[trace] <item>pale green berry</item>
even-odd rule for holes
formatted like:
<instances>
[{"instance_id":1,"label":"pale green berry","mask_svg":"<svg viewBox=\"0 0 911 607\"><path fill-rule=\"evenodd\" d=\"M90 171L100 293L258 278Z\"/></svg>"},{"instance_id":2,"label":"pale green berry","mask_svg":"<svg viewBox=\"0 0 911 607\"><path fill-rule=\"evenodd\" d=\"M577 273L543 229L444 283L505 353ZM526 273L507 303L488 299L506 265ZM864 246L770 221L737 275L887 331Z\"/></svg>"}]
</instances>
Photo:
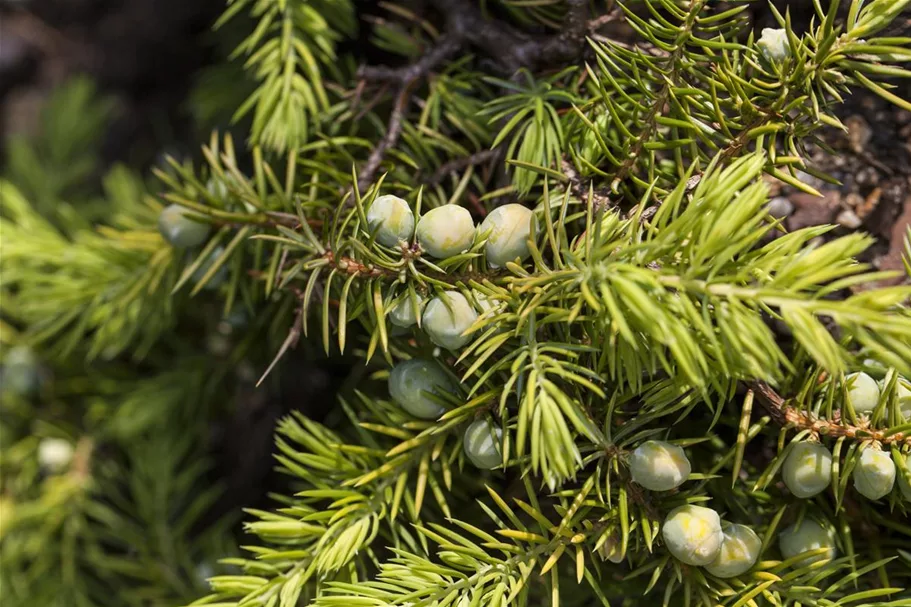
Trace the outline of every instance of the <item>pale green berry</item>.
<instances>
[{"instance_id":1,"label":"pale green berry","mask_svg":"<svg viewBox=\"0 0 911 607\"><path fill-rule=\"evenodd\" d=\"M422 318L422 325L432 342L441 347L449 349L457 349L469 342L471 337L464 334L478 318L478 313L461 293L456 291L447 291L432 299L425 308Z\"/></svg>"},{"instance_id":2,"label":"pale green berry","mask_svg":"<svg viewBox=\"0 0 911 607\"><path fill-rule=\"evenodd\" d=\"M857 414L872 412L876 407L880 397L880 390L876 381L866 373L858 372L846 376L847 397Z\"/></svg>"},{"instance_id":3,"label":"pale green berry","mask_svg":"<svg viewBox=\"0 0 911 607\"><path fill-rule=\"evenodd\" d=\"M450 204L432 209L422 216L417 224L416 237L422 248L430 255L439 259L445 259L464 252L472 246L475 236L475 227L470 213L465 208Z\"/></svg>"},{"instance_id":4,"label":"pale green berry","mask_svg":"<svg viewBox=\"0 0 911 607\"><path fill-rule=\"evenodd\" d=\"M452 379L432 360L413 359L398 364L392 370L389 377L389 390L393 400L409 413L421 419L436 419L446 410L445 406L431 396L433 394L456 394L456 387Z\"/></svg>"},{"instance_id":5,"label":"pale green berry","mask_svg":"<svg viewBox=\"0 0 911 607\"><path fill-rule=\"evenodd\" d=\"M909 476L905 476L899 472L898 477L898 483L901 494L905 501L911 502L911 481L909 481L909 477L911 477L911 451L903 456L904 458L905 467Z\"/></svg>"},{"instance_id":6,"label":"pale green berry","mask_svg":"<svg viewBox=\"0 0 911 607\"><path fill-rule=\"evenodd\" d=\"M836 554L834 533L830 528L825 528L814 520L804 519L800 523L790 526L779 534L779 547L784 558L789 559L811 550L826 548L827 552L821 555L809 557L798 562L796 566L803 567L821 560L834 558Z\"/></svg>"},{"instance_id":7,"label":"pale green berry","mask_svg":"<svg viewBox=\"0 0 911 607\"><path fill-rule=\"evenodd\" d=\"M210 231L210 225L191 218L188 210L176 204L171 204L163 209L159 215L158 226L160 232L164 239L172 246L178 248L187 248L197 246L206 241Z\"/></svg>"},{"instance_id":8,"label":"pale green berry","mask_svg":"<svg viewBox=\"0 0 911 607\"><path fill-rule=\"evenodd\" d=\"M896 467L889 453L870 447L861 452L853 472L853 480L855 489L862 495L872 500L877 500L888 494L894 486L896 475Z\"/></svg>"},{"instance_id":9,"label":"pale green berry","mask_svg":"<svg viewBox=\"0 0 911 607\"><path fill-rule=\"evenodd\" d=\"M485 248L488 264L493 267L500 267L511 261L524 261L530 254L528 240L531 234L531 227L534 215L531 210L519 204L508 204L495 209L483 220L478 232L487 237Z\"/></svg>"},{"instance_id":10,"label":"pale green berry","mask_svg":"<svg viewBox=\"0 0 911 607\"><path fill-rule=\"evenodd\" d=\"M832 455L829 449L820 443L800 442L793 446L782 467L782 476L785 483L791 493L800 498L808 498L819 494L830 485L832 473Z\"/></svg>"},{"instance_id":11,"label":"pale green berry","mask_svg":"<svg viewBox=\"0 0 911 607\"><path fill-rule=\"evenodd\" d=\"M463 449L469 460L479 469L492 469L502 464L502 455L500 449L500 445L502 438L502 429L488 420L480 419L470 424L465 433L463 441Z\"/></svg>"},{"instance_id":12,"label":"pale green berry","mask_svg":"<svg viewBox=\"0 0 911 607\"><path fill-rule=\"evenodd\" d=\"M2 373L2 388L23 397L31 395L38 391L41 385L41 372L38 359L29 346L15 346L6 353L3 360Z\"/></svg>"},{"instance_id":13,"label":"pale green berry","mask_svg":"<svg viewBox=\"0 0 911 607\"><path fill-rule=\"evenodd\" d=\"M421 310L424 304L423 298L417 297L417 313L415 310L415 306L410 296L405 296L404 298L397 301L389 311L389 320L394 325L403 328L408 328L416 324Z\"/></svg>"},{"instance_id":14,"label":"pale green berry","mask_svg":"<svg viewBox=\"0 0 911 607\"><path fill-rule=\"evenodd\" d=\"M645 488L654 491L665 491L673 489L685 482L691 471L691 465L682 448L678 446L662 441L650 440L639 445L632 453L629 459L628 464L633 481Z\"/></svg>"},{"instance_id":15,"label":"pale green berry","mask_svg":"<svg viewBox=\"0 0 911 607\"><path fill-rule=\"evenodd\" d=\"M762 546L762 541L753 530L743 524L725 524L722 529L724 537L721 550L715 560L705 566L706 570L714 576L722 578L729 578L741 575L750 569L756 562L760 554Z\"/></svg>"},{"instance_id":16,"label":"pale green berry","mask_svg":"<svg viewBox=\"0 0 911 607\"><path fill-rule=\"evenodd\" d=\"M684 505L671 511L665 520L662 530L662 535L669 552L680 561L688 565L703 566L715 560L720 552L724 537L719 516L713 509L692 505Z\"/></svg>"},{"instance_id":17,"label":"pale green berry","mask_svg":"<svg viewBox=\"0 0 911 607\"><path fill-rule=\"evenodd\" d=\"M778 62L784 60L790 53L790 46L787 34L785 30L780 28L764 28L761 33L761 38L755 43L767 60L774 62Z\"/></svg>"},{"instance_id":18,"label":"pale green berry","mask_svg":"<svg viewBox=\"0 0 911 607\"><path fill-rule=\"evenodd\" d=\"M57 438L46 438L41 440L38 446L38 461L42 468L52 473L59 473L66 469L69 465L72 459L74 453L74 449L71 443L65 439Z\"/></svg>"},{"instance_id":19,"label":"pale green berry","mask_svg":"<svg viewBox=\"0 0 911 607\"><path fill-rule=\"evenodd\" d=\"M400 241L409 242L414 232L415 222L413 212L405 200L393 195L384 195L376 198L367 211L366 216L370 232L376 234L376 241L385 246L390 247L396 246Z\"/></svg>"}]
</instances>

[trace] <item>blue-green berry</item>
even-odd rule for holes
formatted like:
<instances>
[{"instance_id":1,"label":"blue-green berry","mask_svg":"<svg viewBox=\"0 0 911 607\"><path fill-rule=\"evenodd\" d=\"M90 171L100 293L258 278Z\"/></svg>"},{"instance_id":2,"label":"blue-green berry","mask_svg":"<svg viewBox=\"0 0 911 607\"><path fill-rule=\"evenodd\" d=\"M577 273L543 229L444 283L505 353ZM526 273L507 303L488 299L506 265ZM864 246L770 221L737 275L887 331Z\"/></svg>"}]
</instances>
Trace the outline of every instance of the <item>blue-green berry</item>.
<instances>
[{"instance_id":1,"label":"blue-green berry","mask_svg":"<svg viewBox=\"0 0 911 607\"><path fill-rule=\"evenodd\" d=\"M692 505L685 505L672 510L667 517L662 528L662 536L670 554L685 564L697 566L704 566L714 561L719 555L724 537L719 516L713 509Z\"/></svg>"},{"instance_id":2,"label":"blue-green berry","mask_svg":"<svg viewBox=\"0 0 911 607\"><path fill-rule=\"evenodd\" d=\"M437 419L447 408L431 395L455 394L457 389L453 381L440 367L434 360L413 359L398 364L392 370L389 377L389 390L393 400L409 413L421 419Z\"/></svg>"},{"instance_id":3,"label":"blue-green berry","mask_svg":"<svg viewBox=\"0 0 911 607\"><path fill-rule=\"evenodd\" d=\"M685 482L691 471L691 465L682 448L664 441L650 440L639 445L629 457L628 464L632 480L646 489L654 491L667 491L675 488Z\"/></svg>"},{"instance_id":4,"label":"blue-green berry","mask_svg":"<svg viewBox=\"0 0 911 607\"><path fill-rule=\"evenodd\" d=\"M191 217L188 210L176 204L171 204L163 209L159 215L158 226L160 232L164 239L175 248L186 248L198 246L207 240L210 230L210 225L196 220Z\"/></svg>"},{"instance_id":5,"label":"blue-green berry","mask_svg":"<svg viewBox=\"0 0 911 607\"><path fill-rule=\"evenodd\" d=\"M800 442L792 447L782 467L782 476L785 483L791 493L800 498L807 498L815 496L823 491L830 485L832 474L832 455L829 449L820 443Z\"/></svg>"},{"instance_id":6,"label":"blue-green berry","mask_svg":"<svg viewBox=\"0 0 911 607\"><path fill-rule=\"evenodd\" d=\"M448 204L430 210L421 217L417 224L416 235L418 241L423 250L433 257L440 259L445 259L460 254L472 246L475 236L475 227L470 213L464 207Z\"/></svg>"},{"instance_id":7,"label":"blue-green berry","mask_svg":"<svg viewBox=\"0 0 911 607\"><path fill-rule=\"evenodd\" d=\"M384 195L375 198L367 211L366 215L368 226L371 232L376 234L376 241L385 246L390 247L396 246L401 241L410 242L415 229L415 221L413 212L405 200L393 195Z\"/></svg>"},{"instance_id":8,"label":"blue-green berry","mask_svg":"<svg viewBox=\"0 0 911 607\"><path fill-rule=\"evenodd\" d=\"M878 500L892 491L896 477L896 467L889 453L882 451L877 448L869 447L862 451L858 459L853 472L853 480L855 489L862 495L872 500Z\"/></svg>"},{"instance_id":9,"label":"blue-green berry","mask_svg":"<svg viewBox=\"0 0 911 607\"><path fill-rule=\"evenodd\" d=\"M531 210L519 204L508 204L495 209L483 220L478 231L487 238L485 249L488 264L493 267L500 267L511 261L524 261L530 254L528 242L531 232L531 228L534 215Z\"/></svg>"},{"instance_id":10,"label":"blue-green berry","mask_svg":"<svg viewBox=\"0 0 911 607\"><path fill-rule=\"evenodd\" d=\"M389 320L393 325L404 328L409 328L417 323L424 304L423 298L417 296L417 302L412 301L411 296L406 296L394 303L389 311Z\"/></svg>"},{"instance_id":11,"label":"blue-green berry","mask_svg":"<svg viewBox=\"0 0 911 607\"><path fill-rule=\"evenodd\" d=\"M729 578L738 576L749 570L756 562L760 554L762 546L762 541L752 529L744 525L726 523L722 528L724 537L721 549L715 560L705 566L706 570L714 576L722 578Z\"/></svg>"},{"instance_id":12,"label":"blue-green berry","mask_svg":"<svg viewBox=\"0 0 911 607\"><path fill-rule=\"evenodd\" d=\"M459 291L447 291L432 299L425 307L422 318L422 327L434 344L452 350L459 348L469 342L471 337L465 333L477 319L479 315L470 303Z\"/></svg>"},{"instance_id":13,"label":"blue-green berry","mask_svg":"<svg viewBox=\"0 0 911 607\"><path fill-rule=\"evenodd\" d=\"M74 449L71 443L65 439L57 438L43 438L38 445L38 461L41 467L51 473L59 473L66 469L69 465L72 459L74 453Z\"/></svg>"},{"instance_id":14,"label":"blue-green berry","mask_svg":"<svg viewBox=\"0 0 911 607\"><path fill-rule=\"evenodd\" d=\"M876 381L870 375L861 372L851 374L845 377L847 392L847 397L855 412L859 414L872 412L877 406L880 396L880 390Z\"/></svg>"},{"instance_id":15,"label":"blue-green berry","mask_svg":"<svg viewBox=\"0 0 911 607\"><path fill-rule=\"evenodd\" d=\"M502 464L502 455L500 449L502 437L502 429L489 420L479 419L470 424L465 433L463 441L463 449L469 460L479 469L492 469Z\"/></svg>"},{"instance_id":16,"label":"blue-green berry","mask_svg":"<svg viewBox=\"0 0 911 607\"><path fill-rule=\"evenodd\" d=\"M828 550L824 554L808 557L798 562L796 567L803 567L821 560L834 558L836 553L834 532L830 528L824 527L814 520L804 518L799 524L792 525L779 534L779 546L784 559L790 559L808 551L824 548Z\"/></svg>"}]
</instances>

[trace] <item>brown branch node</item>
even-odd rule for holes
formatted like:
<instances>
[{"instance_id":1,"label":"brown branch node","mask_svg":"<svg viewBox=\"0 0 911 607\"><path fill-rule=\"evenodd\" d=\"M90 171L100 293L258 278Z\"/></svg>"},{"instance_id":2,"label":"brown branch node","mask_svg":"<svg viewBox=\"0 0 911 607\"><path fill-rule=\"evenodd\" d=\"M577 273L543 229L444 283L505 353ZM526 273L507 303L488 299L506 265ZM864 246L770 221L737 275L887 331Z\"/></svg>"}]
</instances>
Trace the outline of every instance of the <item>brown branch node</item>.
<instances>
[{"instance_id":1,"label":"brown branch node","mask_svg":"<svg viewBox=\"0 0 911 607\"><path fill-rule=\"evenodd\" d=\"M876 441L884 445L895 443L911 442L911 434L901 433L888 434L885 431L869 427L869 423L864 420L858 425L850 425L843 421L839 415L832 420L822 419L789 405L787 400L780 395L766 382L757 380L748 384L758 397L760 402L776 423L781 426L810 431L817 435L837 438L842 437L860 441Z\"/></svg>"}]
</instances>

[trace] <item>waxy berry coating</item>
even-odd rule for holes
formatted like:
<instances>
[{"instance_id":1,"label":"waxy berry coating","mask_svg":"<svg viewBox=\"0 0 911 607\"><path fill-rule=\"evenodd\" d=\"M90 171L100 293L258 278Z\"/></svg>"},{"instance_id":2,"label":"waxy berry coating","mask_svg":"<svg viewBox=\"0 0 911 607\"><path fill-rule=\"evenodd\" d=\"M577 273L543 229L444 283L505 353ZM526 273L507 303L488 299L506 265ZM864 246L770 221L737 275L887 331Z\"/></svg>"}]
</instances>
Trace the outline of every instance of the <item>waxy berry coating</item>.
<instances>
[{"instance_id":1,"label":"waxy berry coating","mask_svg":"<svg viewBox=\"0 0 911 607\"><path fill-rule=\"evenodd\" d=\"M502 455L500 449L500 445L502 437L502 429L489 420L479 419L470 424L465 433L463 441L463 449L469 460L479 469L491 469L502 464Z\"/></svg>"},{"instance_id":2,"label":"waxy berry coating","mask_svg":"<svg viewBox=\"0 0 911 607\"><path fill-rule=\"evenodd\" d=\"M629 459L628 464L633 481L647 489L654 491L665 491L673 489L685 482L691 471L691 465L682 448L678 446L662 441L650 440L638 446L632 453Z\"/></svg>"},{"instance_id":3,"label":"waxy berry coating","mask_svg":"<svg viewBox=\"0 0 911 607\"><path fill-rule=\"evenodd\" d=\"M434 360L413 359L397 364L392 370L389 377L389 391L394 401L407 411L416 417L423 419L437 419L447 408L430 395L432 394L456 393L456 388L452 380L439 366Z\"/></svg>"},{"instance_id":4,"label":"waxy berry coating","mask_svg":"<svg viewBox=\"0 0 911 607\"><path fill-rule=\"evenodd\" d=\"M802 498L812 497L824 491L831 484L832 468L832 455L829 449L820 443L799 442L793 446L782 467L782 477L789 490L796 496Z\"/></svg>"},{"instance_id":5,"label":"waxy berry coating","mask_svg":"<svg viewBox=\"0 0 911 607\"><path fill-rule=\"evenodd\" d=\"M409 242L414 232L415 221L413 212L405 200L393 195L384 195L376 198L371 204L367 211L366 216L370 232L376 234L376 241L387 247L394 247L401 241Z\"/></svg>"},{"instance_id":6,"label":"waxy berry coating","mask_svg":"<svg viewBox=\"0 0 911 607\"><path fill-rule=\"evenodd\" d=\"M662 535L669 552L680 561L688 565L704 566L715 560L719 555L724 537L719 516L713 509L692 505L685 505L672 510L667 517L662 528Z\"/></svg>"},{"instance_id":7,"label":"waxy berry coating","mask_svg":"<svg viewBox=\"0 0 911 607\"><path fill-rule=\"evenodd\" d=\"M475 236L475 227L470 213L465 208L454 205L445 205L430 210L421 217L417 224L416 237L423 250L433 257L440 259L445 259L460 254L472 246Z\"/></svg>"},{"instance_id":8,"label":"waxy berry coating","mask_svg":"<svg viewBox=\"0 0 911 607\"><path fill-rule=\"evenodd\" d=\"M469 342L472 337L464 334L478 318L478 313L461 293L456 291L448 291L439 295L430 301L425 308L422 317L422 327L433 343L441 347L453 350L462 346Z\"/></svg>"}]
</instances>

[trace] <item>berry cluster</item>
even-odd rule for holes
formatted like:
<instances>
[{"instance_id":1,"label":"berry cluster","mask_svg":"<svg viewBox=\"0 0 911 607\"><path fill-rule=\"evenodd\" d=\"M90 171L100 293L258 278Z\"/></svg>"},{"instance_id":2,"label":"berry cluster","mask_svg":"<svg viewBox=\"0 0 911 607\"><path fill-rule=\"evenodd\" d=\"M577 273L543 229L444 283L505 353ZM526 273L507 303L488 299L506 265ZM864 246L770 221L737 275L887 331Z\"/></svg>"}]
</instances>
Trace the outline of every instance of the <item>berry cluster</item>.
<instances>
[{"instance_id":1,"label":"berry cluster","mask_svg":"<svg viewBox=\"0 0 911 607\"><path fill-rule=\"evenodd\" d=\"M782 475L785 485L798 498L810 498L824 491L831 484L833 457L831 451L825 446L818 443L803 442L793 445L782 466ZM901 494L905 500L911 501L911 484L902 476L897 475L897 464L890 453L883 451L876 445L871 443L865 447L858 458L852 474L853 484L858 493L871 500L878 500L891 493L897 477ZM911 467L911 453L904 455L905 467Z\"/></svg>"},{"instance_id":2,"label":"berry cluster","mask_svg":"<svg viewBox=\"0 0 911 607\"><path fill-rule=\"evenodd\" d=\"M825 445L815 442L801 442L792 446L782 466L782 476L785 484L792 494L799 498L812 498L828 488L832 480L833 455ZM871 500L878 500L888 495L896 483L896 477L903 498L911 502L911 487L906 479L897 473L899 467L892 454L883 451L877 443L869 442L863 446L852 472L853 484L858 493ZM847 403L859 416L870 416L881 402L886 381L878 382L866 373L858 372L846 376L843 388ZM904 419L911 420L911 383L899 376L896 387L899 409ZM907 463L911 463L911 453L902 456Z\"/></svg>"},{"instance_id":3,"label":"berry cluster","mask_svg":"<svg viewBox=\"0 0 911 607\"><path fill-rule=\"evenodd\" d=\"M489 267L500 267L511 261L523 262L530 254L528 242L533 230L533 212L520 204L510 204L494 209L476 229L470 213L464 208L454 205L446 205L432 209L421 216L417 222L407 202L393 195L383 195L374 199L366 213L368 227L377 242L385 247L408 246L415 239L421 252L438 259L447 259L468 251L475 243L477 238L486 238L484 250ZM474 294L472 302L460 291L444 291L427 300L420 296L397 300L390 310L389 321L397 327L406 328L419 324L432 342L439 347L454 350L463 346L471 339L467 332L479 317L479 312L490 308L490 304L482 294ZM396 365L389 376L389 390L393 400L409 413L421 419L437 419L446 409L439 395L458 393L458 384L433 360L414 359ZM501 449L502 429L488 420L478 419L468 426L463 437L463 446L467 458L479 469L492 469L502 463Z\"/></svg>"},{"instance_id":4,"label":"berry cluster","mask_svg":"<svg viewBox=\"0 0 911 607\"><path fill-rule=\"evenodd\" d=\"M477 229L469 211L460 206L449 204L429 210L415 223L415 217L407 202L393 195L384 195L376 198L367 210L366 216L369 229L378 243L391 248L402 243L409 244L413 236L423 252L437 259L447 259L468 251L479 237L486 239L484 248L488 265L492 267L500 267L511 261L524 261L530 254L528 241L533 229L533 211L519 204L509 204L493 209Z\"/></svg>"},{"instance_id":5,"label":"berry cluster","mask_svg":"<svg viewBox=\"0 0 911 607\"><path fill-rule=\"evenodd\" d=\"M395 402L410 414L422 419L437 419L447 410L442 395L457 396L459 390L458 385L435 360L413 359L398 364L392 370L389 377L389 392ZM464 434L463 441L464 451L469 460L479 469L493 469L502 463L500 444L502 440L502 428L485 419L478 419L469 425Z\"/></svg>"}]
</instances>

